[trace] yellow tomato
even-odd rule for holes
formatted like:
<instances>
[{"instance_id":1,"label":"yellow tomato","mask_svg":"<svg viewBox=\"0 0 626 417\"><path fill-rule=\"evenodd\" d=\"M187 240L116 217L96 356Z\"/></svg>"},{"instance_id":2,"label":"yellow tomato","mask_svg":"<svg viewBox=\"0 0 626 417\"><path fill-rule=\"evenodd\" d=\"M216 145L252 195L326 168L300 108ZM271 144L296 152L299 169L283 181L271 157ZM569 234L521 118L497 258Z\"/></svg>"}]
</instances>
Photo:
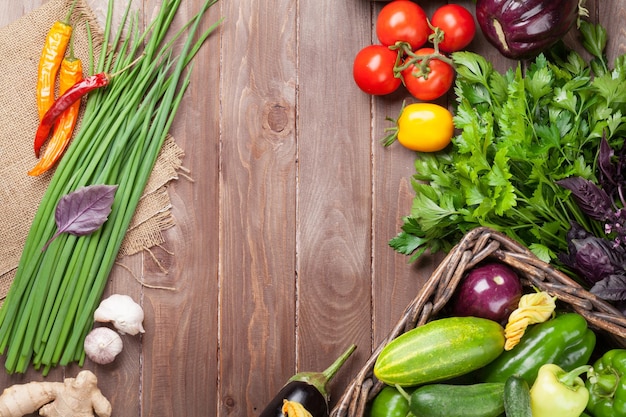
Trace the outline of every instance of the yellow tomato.
<instances>
[{"instance_id":1,"label":"yellow tomato","mask_svg":"<svg viewBox=\"0 0 626 417\"><path fill-rule=\"evenodd\" d=\"M453 117L449 110L439 105L432 103L414 103L408 105L404 108L397 121L397 140L405 147L412 150L422 152L432 152L439 151L445 148L450 142L454 132Z\"/></svg>"}]
</instances>

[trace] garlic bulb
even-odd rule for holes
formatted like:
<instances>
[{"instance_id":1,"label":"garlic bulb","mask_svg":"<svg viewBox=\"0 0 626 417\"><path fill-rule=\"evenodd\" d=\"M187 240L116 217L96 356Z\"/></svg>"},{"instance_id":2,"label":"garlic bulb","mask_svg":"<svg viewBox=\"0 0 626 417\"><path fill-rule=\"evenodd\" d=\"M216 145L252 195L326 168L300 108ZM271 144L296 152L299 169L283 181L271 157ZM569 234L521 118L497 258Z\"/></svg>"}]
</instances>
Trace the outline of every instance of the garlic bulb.
<instances>
[{"instance_id":1,"label":"garlic bulb","mask_svg":"<svg viewBox=\"0 0 626 417\"><path fill-rule=\"evenodd\" d=\"M142 324L144 317L144 312L140 305L135 302L129 295L113 294L102 301L94 313L94 320L97 322L110 322L120 333L134 335L145 332Z\"/></svg>"},{"instance_id":2,"label":"garlic bulb","mask_svg":"<svg viewBox=\"0 0 626 417\"><path fill-rule=\"evenodd\" d=\"M111 363L122 350L123 344L121 337L117 332L107 327L96 327L86 337L84 343L85 354L94 362L100 364L106 364Z\"/></svg>"}]
</instances>

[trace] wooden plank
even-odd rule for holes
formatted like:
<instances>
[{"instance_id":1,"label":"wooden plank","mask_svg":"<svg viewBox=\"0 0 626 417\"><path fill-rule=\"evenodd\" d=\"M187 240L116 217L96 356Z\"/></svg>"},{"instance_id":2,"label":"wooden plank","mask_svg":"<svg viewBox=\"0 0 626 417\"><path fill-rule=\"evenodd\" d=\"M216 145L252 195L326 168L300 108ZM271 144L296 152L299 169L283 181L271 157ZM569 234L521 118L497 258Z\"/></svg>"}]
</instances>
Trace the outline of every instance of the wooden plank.
<instances>
[{"instance_id":1,"label":"wooden plank","mask_svg":"<svg viewBox=\"0 0 626 417\"><path fill-rule=\"evenodd\" d=\"M372 176L370 132L370 100L355 87L352 77L352 60L358 50L370 38L370 4L361 1L349 2L300 2L298 123L299 175L298 221L298 370L322 370L352 343L357 344L357 351L331 385L331 394L335 397L359 363L369 356L371 341L372 210Z\"/></svg>"},{"instance_id":2,"label":"wooden plank","mask_svg":"<svg viewBox=\"0 0 626 417\"><path fill-rule=\"evenodd\" d=\"M143 271L145 279L152 285L175 288L174 291L146 288L142 291L145 309L150 320L146 324L150 330L144 337L143 364L141 386L141 415L176 416L180 415L193 416L217 415L218 348L219 338L219 283L218 279L219 251L219 119L214 116L219 114L219 29L208 40L195 58L189 87L170 132L185 152L183 163L188 172L173 183L169 190L176 227L167 230L164 248L154 248L143 256ZM183 1L171 29L176 30L194 17L203 4L203 0ZM219 3L209 11L201 27L206 29L220 18L223 12ZM144 18L149 21L160 1L145 2Z\"/></svg>"},{"instance_id":3,"label":"wooden plank","mask_svg":"<svg viewBox=\"0 0 626 417\"><path fill-rule=\"evenodd\" d=\"M13 2L8 2L8 1L0 3L0 27L7 25L20 18L24 15L34 10L46 2L42 0L26 0L19 3Z\"/></svg>"},{"instance_id":4,"label":"wooden plank","mask_svg":"<svg viewBox=\"0 0 626 417\"><path fill-rule=\"evenodd\" d=\"M611 63L616 56L626 54L626 33L624 29L624 22L626 18L626 1L604 2L597 0L589 5L591 6L595 3L596 7L591 7L591 12L595 12L598 16L598 20L602 25L606 27L609 37L607 48L607 53Z\"/></svg>"},{"instance_id":5,"label":"wooden plank","mask_svg":"<svg viewBox=\"0 0 626 417\"><path fill-rule=\"evenodd\" d=\"M286 0L274 1L270 7L262 0L247 0L222 3L222 14L228 17L222 36L221 131L220 217L222 224L220 239L220 355L218 363L220 376L218 415L256 415L295 371L296 322L295 267L296 154L295 129L296 95L296 8L293 2Z\"/></svg>"}]
</instances>

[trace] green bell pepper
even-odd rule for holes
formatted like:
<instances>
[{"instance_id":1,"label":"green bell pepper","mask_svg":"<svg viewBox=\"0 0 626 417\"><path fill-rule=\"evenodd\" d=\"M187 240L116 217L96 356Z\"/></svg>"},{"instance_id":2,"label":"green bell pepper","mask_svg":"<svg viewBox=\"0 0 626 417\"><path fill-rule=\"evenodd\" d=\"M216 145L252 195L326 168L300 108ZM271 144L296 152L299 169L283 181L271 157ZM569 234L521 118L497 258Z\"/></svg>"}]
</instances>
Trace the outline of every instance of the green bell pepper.
<instances>
[{"instance_id":1,"label":"green bell pepper","mask_svg":"<svg viewBox=\"0 0 626 417\"><path fill-rule=\"evenodd\" d=\"M593 369L589 374L586 384L590 394L587 410L595 417L617 417L626 416L626 349L613 349L608 351L597 360L593 365Z\"/></svg>"},{"instance_id":2,"label":"green bell pepper","mask_svg":"<svg viewBox=\"0 0 626 417\"><path fill-rule=\"evenodd\" d=\"M576 313L564 313L548 321L530 326L518 344L510 350L504 352L488 365L477 371L476 376L478 380L486 382L505 382L509 377L516 375L526 380L528 384L532 386L542 365L551 363L557 365L566 371L570 371L582 365L587 364L595 347L596 341L595 333L588 328L585 318Z\"/></svg>"},{"instance_id":3,"label":"green bell pepper","mask_svg":"<svg viewBox=\"0 0 626 417\"><path fill-rule=\"evenodd\" d=\"M410 413L409 402L405 395L392 386L385 386L373 399L369 409L369 417L402 417L413 416Z\"/></svg>"}]
</instances>

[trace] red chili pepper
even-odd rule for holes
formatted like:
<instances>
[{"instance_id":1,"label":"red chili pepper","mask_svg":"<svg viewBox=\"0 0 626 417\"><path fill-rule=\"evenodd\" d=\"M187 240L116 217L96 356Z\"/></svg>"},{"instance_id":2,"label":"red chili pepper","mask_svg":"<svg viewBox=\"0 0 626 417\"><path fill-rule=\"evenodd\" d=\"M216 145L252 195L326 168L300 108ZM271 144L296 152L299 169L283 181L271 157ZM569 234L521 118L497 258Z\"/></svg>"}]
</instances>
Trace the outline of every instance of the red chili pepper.
<instances>
[{"instance_id":1,"label":"red chili pepper","mask_svg":"<svg viewBox=\"0 0 626 417\"><path fill-rule=\"evenodd\" d=\"M38 158L40 150L58 118L74 103L93 90L99 88L103 87L109 84L111 78L109 74L103 72L87 77L76 83L71 87L57 99L45 114L40 123L35 136L34 146L35 154Z\"/></svg>"}]
</instances>

